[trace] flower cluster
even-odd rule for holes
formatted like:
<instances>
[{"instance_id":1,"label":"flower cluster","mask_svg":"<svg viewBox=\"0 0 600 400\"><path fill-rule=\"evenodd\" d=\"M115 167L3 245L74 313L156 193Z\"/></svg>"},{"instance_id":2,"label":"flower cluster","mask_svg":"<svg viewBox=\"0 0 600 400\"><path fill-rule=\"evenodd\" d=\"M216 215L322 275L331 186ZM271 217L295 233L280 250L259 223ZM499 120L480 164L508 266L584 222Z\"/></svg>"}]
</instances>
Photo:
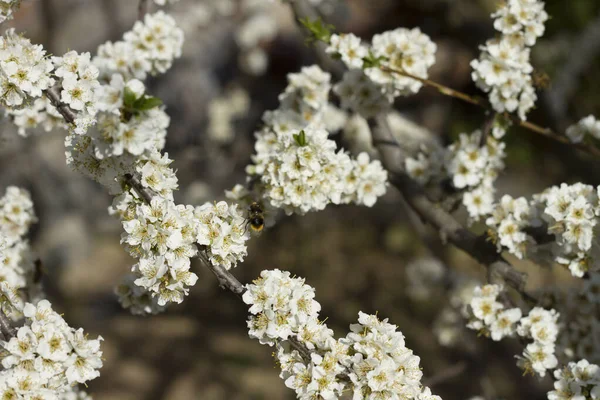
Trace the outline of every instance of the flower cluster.
<instances>
[{"instance_id":1,"label":"flower cluster","mask_svg":"<svg viewBox=\"0 0 600 400\"><path fill-rule=\"evenodd\" d=\"M476 287L469 305L471 317L467 327L489 336L495 341L517 334L522 337L532 339L533 342L527 345L524 351L523 357L518 357L517 365L527 372L535 373L544 378L546 371L556 367L558 363L556 355L556 342L559 331L558 326L558 319L559 315L554 309L549 310L539 307L533 308L526 317L522 317L522 311L518 308L507 308L497 299L502 292L502 286L489 284L482 287Z\"/></svg>"},{"instance_id":2,"label":"flower cluster","mask_svg":"<svg viewBox=\"0 0 600 400\"><path fill-rule=\"evenodd\" d=\"M114 292L118 296L118 300L122 307L129 310L134 315L144 315L157 314L165 311L166 305L160 305L158 296L153 297L151 293L142 286L138 286L135 282L139 276L133 273L129 273L123 277L120 283L115 287Z\"/></svg>"},{"instance_id":3,"label":"flower cluster","mask_svg":"<svg viewBox=\"0 0 600 400\"><path fill-rule=\"evenodd\" d=\"M523 197L515 199L508 195L503 195L499 203L495 204L491 215L486 219L486 223L489 229L488 232L490 236L496 243L499 252L504 248L519 258L524 258L526 254L530 252L535 242L524 230L534 224L536 214L535 209L531 208L527 200Z\"/></svg>"},{"instance_id":4,"label":"flower cluster","mask_svg":"<svg viewBox=\"0 0 600 400\"><path fill-rule=\"evenodd\" d=\"M428 78L428 70L435 61L436 46L427 35L423 34L418 28L412 29L399 28L394 30L375 35L370 46L362 44L360 38L352 34L332 34L328 40L326 51L333 56L342 60L349 69L344 75L342 81L335 86L335 91L341 99L342 107L353 110L366 118L371 117L388 109L393 101L394 97L415 94L421 89L422 83L403 74L409 75L424 79ZM370 62L366 63L367 58Z\"/></svg>"},{"instance_id":5,"label":"flower cluster","mask_svg":"<svg viewBox=\"0 0 600 400\"><path fill-rule=\"evenodd\" d=\"M101 98L98 106L103 112L98 119L97 129L91 131L90 135L93 139L95 150L95 156L99 159L121 155L125 152L138 156L156 149L162 149L170 121L168 116L159 106L160 100L146 95L145 86L141 81L134 79L125 82L122 75L114 73L109 85L103 85L101 92Z\"/></svg>"},{"instance_id":6,"label":"flower cluster","mask_svg":"<svg viewBox=\"0 0 600 400\"><path fill-rule=\"evenodd\" d=\"M198 253L195 246L196 238L196 230L193 206L176 205L171 201L157 196L152 199L151 204L138 204L135 209L135 214L129 219L123 219L124 232L121 241L133 257L139 258L139 262L132 267L132 271L137 277L135 284L144 288L154 296L158 296L158 304L162 306L169 302L181 303L188 292L189 286L193 286L197 280L197 276L190 271L190 258Z\"/></svg>"},{"instance_id":7,"label":"flower cluster","mask_svg":"<svg viewBox=\"0 0 600 400\"><path fill-rule=\"evenodd\" d=\"M20 5L21 0L0 0L0 23L12 18L13 14Z\"/></svg>"},{"instance_id":8,"label":"flower cluster","mask_svg":"<svg viewBox=\"0 0 600 400\"><path fill-rule=\"evenodd\" d=\"M521 319L517 328L518 334L522 337L534 340L527 345L524 351L524 357L518 357L518 365L526 372L535 373L544 378L546 371L556 367L558 362L556 355L556 342L559 331L558 326L558 320L559 314L553 309L549 310L539 307L535 307L529 312L528 316Z\"/></svg>"},{"instance_id":9,"label":"flower cluster","mask_svg":"<svg viewBox=\"0 0 600 400\"><path fill-rule=\"evenodd\" d=\"M69 326L61 316L53 310L50 303L45 299L36 304L26 303L22 311L25 318L25 325L19 328L15 336L0 344L6 354L1 361L5 370L0 371L0 398L58 398L68 392L73 391L73 385L90 381L100 375L98 369L102 367L100 344L102 337L92 340L88 339L81 328L77 330Z\"/></svg>"},{"instance_id":10,"label":"flower cluster","mask_svg":"<svg viewBox=\"0 0 600 400\"><path fill-rule=\"evenodd\" d=\"M341 106L345 109L351 110L365 118L373 117L386 111L390 108L391 103L391 99L383 93L380 87L367 77L362 70L355 69L346 71L341 81L334 86L334 92L341 98Z\"/></svg>"},{"instance_id":11,"label":"flower cluster","mask_svg":"<svg viewBox=\"0 0 600 400\"><path fill-rule=\"evenodd\" d=\"M29 134L28 130L32 130L41 126L45 132L49 132L58 127L62 127L66 129L66 125L62 116L50 102L46 97L38 97L29 106L18 109L7 109L6 112L11 118L13 123L18 129L18 134L25 137Z\"/></svg>"},{"instance_id":12,"label":"flower cluster","mask_svg":"<svg viewBox=\"0 0 600 400\"><path fill-rule=\"evenodd\" d=\"M581 143L588 135L596 139L600 139L600 121L596 120L595 116L590 115L580 120L578 123L567 128L566 133L567 137L574 143Z\"/></svg>"},{"instance_id":13,"label":"flower cluster","mask_svg":"<svg viewBox=\"0 0 600 400\"><path fill-rule=\"evenodd\" d=\"M301 328L318 319L319 312L321 308L320 304L314 299L315 295L315 289L305 284L303 278L293 278L289 272L277 270L263 270L259 279L254 280L252 284L247 285L247 289L243 295L243 301L247 304L251 305L249 311L251 315L248 321L249 335L259 340L261 344L273 345L281 340L288 340L290 336L297 335Z\"/></svg>"},{"instance_id":14,"label":"flower cluster","mask_svg":"<svg viewBox=\"0 0 600 400\"><path fill-rule=\"evenodd\" d=\"M93 61L100 71L102 77L110 77L113 73L118 72L127 80L134 78L145 79L148 74L155 75L159 73L165 73L171 66L175 58L180 58L183 44L183 31L178 28L174 19L162 11L151 14L146 14L143 21L137 21L132 30L125 33L122 41L108 42L99 47L97 55Z\"/></svg>"},{"instance_id":15,"label":"flower cluster","mask_svg":"<svg viewBox=\"0 0 600 400\"><path fill-rule=\"evenodd\" d=\"M391 398L400 398L426 400L439 400L438 396L432 395L430 390L421 386L422 371L419 366L420 359L406 347L403 334L397 331L397 327L375 316L359 312L358 324L350 325L350 331L345 338L333 339L333 332L322 322L318 320L320 305L314 299L315 293L313 288L305 284L303 279L291 277L289 272L273 271L261 271L261 277L248 286L242 300L251 306L248 324L250 336L259 339L262 344L277 345L276 355L282 371L280 375L288 387L295 390L298 398L307 400L315 398L338 399L346 390L352 390L354 399ZM281 342L293 339L310 354L304 356L297 350L287 351Z\"/></svg>"},{"instance_id":16,"label":"flower cluster","mask_svg":"<svg viewBox=\"0 0 600 400\"><path fill-rule=\"evenodd\" d=\"M216 265L222 265L226 270L236 266L237 262L241 262L247 254L247 249L245 243L249 238L249 233L246 228L247 224L245 217L239 209L237 204L228 205L224 200L215 204L211 203L207 203L195 209L195 216L199 221L196 239L198 244L206 247L206 252L210 262Z\"/></svg>"},{"instance_id":17,"label":"flower cluster","mask_svg":"<svg viewBox=\"0 0 600 400\"><path fill-rule=\"evenodd\" d=\"M54 82L50 75L54 67L52 61L46 56L46 52L41 45L34 45L27 39L15 33L14 29L9 29L0 38L0 104L7 108L21 108L34 99L42 96L42 92L52 86Z\"/></svg>"},{"instance_id":18,"label":"flower cluster","mask_svg":"<svg viewBox=\"0 0 600 400\"><path fill-rule=\"evenodd\" d=\"M468 328L475 330L491 337L492 340L498 341L507 336L513 336L516 332L516 325L522 317L522 311L518 308L505 309L504 305L498 300L498 296L502 293L502 286L489 284L482 287L476 287L470 302L471 319L467 325Z\"/></svg>"},{"instance_id":19,"label":"flower cluster","mask_svg":"<svg viewBox=\"0 0 600 400\"><path fill-rule=\"evenodd\" d=\"M519 117L524 121L528 111L533 107L537 98L533 85L531 75L533 68L530 63L530 48L544 32L544 22L549 18L544 9L544 3L539 0L509 0L502 3L499 9L491 16L495 18L494 27L502 34L499 38L488 40L482 48L480 58L471 62L473 70L472 77L476 84L489 95L489 99L494 110L501 113L506 111L511 112L518 111Z\"/></svg>"},{"instance_id":20,"label":"flower cluster","mask_svg":"<svg viewBox=\"0 0 600 400\"><path fill-rule=\"evenodd\" d=\"M91 57L90 53L83 53L79 54L73 50L60 57L51 57L55 67L55 75L60 78L60 82L62 87L61 96L61 101L73 110L77 112L77 117L75 121L75 133L80 134L85 134L89 126L94 125L97 111L96 105L97 101L97 92L100 86L98 79L99 73L98 69L91 62Z\"/></svg>"},{"instance_id":21,"label":"flower cluster","mask_svg":"<svg viewBox=\"0 0 600 400\"><path fill-rule=\"evenodd\" d=\"M12 186L7 188L4 196L0 200L0 235L4 236L8 246L22 240L22 238L28 231L30 226L37 221L33 208L33 203L30 195L28 191Z\"/></svg>"},{"instance_id":22,"label":"flower cluster","mask_svg":"<svg viewBox=\"0 0 600 400\"><path fill-rule=\"evenodd\" d=\"M428 77L428 69L434 64L437 47L426 34L423 34L419 28L408 29L404 28L397 29L373 36L370 50L374 56L383 58L380 67L366 68L365 72L370 79L382 87L385 93L395 97L415 94L421 89L422 83L414 79L386 70L388 68L425 79Z\"/></svg>"},{"instance_id":23,"label":"flower cluster","mask_svg":"<svg viewBox=\"0 0 600 400\"><path fill-rule=\"evenodd\" d=\"M492 137L487 137L485 144L481 146L481 131L477 130L470 135L464 134L459 135L459 140L445 149L434 147L429 150L426 146L414 157L406 157L405 162L405 167L408 174L423 185L433 182L438 184L445 178L451 179L454 188L463 191L463 204L466 208L472 220L478 220L482 217L492 212L495 189L494 184L498 174L504 167L505 144Z\"/></svg>"},{"instance_id":24,"label":"flower cluster","mask_svg":"<svg viewBox=\"0 0 600 400\"><path fill-rule=\"evenodd\" d=\"M597 218L600 213L600 207L597 189L589 185L578 183L571 185L563 184L546 189L543 193L534 196L530 203L524 198L514 199L507 195L496 205L491 217L486 220L490 234L497 242L499 251L505 248L521 259L526 255L535 256L540 262L556 262L567 267L574 276L582 277L587 273L600 270L600 264L595 256L600 250L596 237ZM532 228L546 235L543 241L536 240Z\"/></svg>"},{"instance_id":25,"label":"flower cluster","mask_svg":"<svg viewBox=\"0 0 600 400\"><path fill-rule=\"evenodd\" d=\"M328 138L328 132L324 129L325 125L324 116L328 107L327 99L330 90L329 75L315 66L303 68L299 74L290 74L288 87L280 97L281 105L279 109L265 113L264 119L266 126L256 134L255 155L251 156L254 164L246 168L249 175L259 176L263 195L275 208L282 208L289 214L296 212L302 214L312 210L320 210L330 203L338 204L351 202L372 206L386 190L387 174L378 161L370 161L368 154L362 153L354 160L346 152L338 151L336 143Z\"/></svg>"},{"instance_id":26,"label":"flower cluster","mask_svg":"<svg viewBox=\"0 0 600 400\"><path fill-rule=\"evenodd\" d=\"M355 398L360 399L383 398L392 398L421 399L426 398L441 399L437 396L429 397L431 392L427 389L422 393L421 379L423 374L419 365L421 359L406 347L403 333L397 331L397 327L375 316L359 312L358 324L352 324L350 328L351 332L340 342L348 346L351 355L348 375L352 383Z\"/></svg>"},{"instance_id":27,"label":"flower cluster","mask_svg":"<svg viewBox=\"0 0 600 400\"><path fill-rule=\"evenodd\" d=\"M585 358L577 362L570 362L565 368L554 370L554 390L548 392L548 400L565 400L569 399L584 400L595 400L600 398L600 368L598 365L589 363Z\"/></svg>"}]
</instances>

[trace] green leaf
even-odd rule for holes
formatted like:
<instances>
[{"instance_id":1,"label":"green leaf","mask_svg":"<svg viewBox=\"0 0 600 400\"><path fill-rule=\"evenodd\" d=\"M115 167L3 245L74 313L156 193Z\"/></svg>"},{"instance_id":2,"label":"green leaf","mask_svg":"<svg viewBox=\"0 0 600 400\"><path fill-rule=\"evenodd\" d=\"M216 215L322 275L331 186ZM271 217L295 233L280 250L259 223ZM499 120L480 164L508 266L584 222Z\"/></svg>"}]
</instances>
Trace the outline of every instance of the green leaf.
<instances>
[{"instance_id":1,"label":"green leaf","mask_svg":"<svg viewBox=\"0 0 600 400\"><path fill-rule=\"evenodd\" d=\"M307 17L305 18L300 18L299 21L309 32L310 34L306 41L310 43L319 41L329 43L332 32L336 27L330 24L326 24L319 18L311 20Z\"/></svg>"},{"instance_id":2,"label":"green leaf","mask_svg":"<svg viewBox=\"0 0 600 400\"><path fill-rule=\"evenodd\" d=\"M125 85L124 92L124 96L123 100L125 108L133 108L135 102L137 97L135 93L130 89L126 86Z\"/></svg>"},{"instance_id":3,"label":"green leaf","mask_svg":"<svg viewBox=\"0 0 600 400\"><path fill-rule=\"evenodd\" d=\"M384 56L381 56L377 57L370 51L369 50L369 54L363 58L363 67L364 69L369 68L375 68L381 66L382 61L386 61L388 59Z\"/></svg>"},{"instance_id":4,"label":"green leaf","mask_svg":"<svg viewBox=\"0 0 600 400\"><path fill-rule=\"evenodd\" d=\"M133 107L134 109L140 111L146 111L156 107L158 107L163 104L162 100L156 97L146 96L144 96L134 102Z\"/></svg>"},{"instance_id":5,"label":"green leaf","mask_svg":"<svg viewBox=\"0 0 600 400\"><path fill-rule=\"evenodd\" d=\"M302 147L307 145L306 136L304 130L302 130L297 134L293 134L293 137L295 141L298 145Z\"/></svg>"}]
</instances>

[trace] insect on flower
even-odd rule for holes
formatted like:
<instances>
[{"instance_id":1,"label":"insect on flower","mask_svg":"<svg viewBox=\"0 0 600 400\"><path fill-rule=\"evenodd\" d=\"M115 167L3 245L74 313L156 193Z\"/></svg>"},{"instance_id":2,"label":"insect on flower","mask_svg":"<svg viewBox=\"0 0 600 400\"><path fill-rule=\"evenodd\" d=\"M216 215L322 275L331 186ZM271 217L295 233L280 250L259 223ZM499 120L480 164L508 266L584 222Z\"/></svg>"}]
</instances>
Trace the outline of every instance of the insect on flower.
<instances>
[{"instance_id":1,"label":"insect on flower","mask_svg":"<svg viewBox=\"0 0 600 400\"><path fill-rule=\"evenodd\" d=\"M246 224L246 228L250 226L251 230L256 233L260 233L264 227L264 211L261 205L256 202L252 202L248 208L248 215Z\"/></svg>"}]
</instances>

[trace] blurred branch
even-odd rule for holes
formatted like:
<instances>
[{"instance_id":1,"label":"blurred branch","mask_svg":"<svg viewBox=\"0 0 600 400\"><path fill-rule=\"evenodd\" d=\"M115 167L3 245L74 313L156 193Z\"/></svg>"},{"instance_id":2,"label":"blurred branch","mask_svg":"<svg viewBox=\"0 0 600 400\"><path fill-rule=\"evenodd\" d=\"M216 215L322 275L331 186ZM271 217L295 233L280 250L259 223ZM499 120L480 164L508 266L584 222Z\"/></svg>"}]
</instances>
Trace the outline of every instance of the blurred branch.
<instances>
[{"instance_id":1,"label":"blurred branch","mask_svg":"<svg viewBox=\"0 0 600 400\"><path fill-rule=\"evenodd\" d=\"M139 0L138 7L138 20L142 20L144 18L145 14L147 14L149 10L149 0Z\"/></svg>"},{"instance_id":2,"label":"blurred branch","mask_svg":"<svg viewBox=\"0 0 600 400\"><path fill-rule=\"evenodd\" d=\"M465 372L467 368L467 362L460 362L443 370L439 373L427 379L423 379L423 385L431 388L436 385L446 382L455 378Z\"/></svg>"},{"instance_id":3,"label":"blurred branch","mask_svg":"<svg viewBox=\"0 0 600 400\"><path fill-rule=\"evenodd\" d=\"M16 329L12 326L11 322L8 317L4 314L4 312L0 310L0 332L4 337L7 341L11 338L15 336L16 336Z\"/></svg>"},{"instance_id":4,"label":"blurred branch","mask_svg":"<svg viewBox=\"0 0 600 400\"><path fill-rule=\"evenodd\" d=\"M458 99L485 109L491 112L495 112L488 101L478 96L472 96L431 80L418 77L403 70L382 66L379 68L385 72L391 73L410 78L421 82L423 85L435 88L442 94ZM578 149L600 158L600 149L581 143L572 143L565 135L560 135L549 128L540 126L530 122L521 120L518 116L508 113L504 113L505 117L509 118L514 124L530 131L549 138L558 142L572 146Z\"/></svg>"},{"instance_id":5,"label":"blurred branch","mask_svg":"<svg viewBox=\"0 0 600 400\"><path fill-rule=\"evenodd\" d=\"M464 251L487 268L490 276L499 276L510 286L520 293L523 299L531 303L537 303L536 299L525 291L527 275L518 271L501 256L494 245L488 241L486 236L478 236L464 227L451 215L443 209L440 205L429 200L422 187L405 173L397 160L399 144L389 145L395 142L385 116L380 116L370 123L376 123L379 129L372 129L373 141L380 153L382 163L390 174L390 181L402 194L405 200L420 217L424 221L440 232L442 238Z\"/></svg>"}]
</instances>

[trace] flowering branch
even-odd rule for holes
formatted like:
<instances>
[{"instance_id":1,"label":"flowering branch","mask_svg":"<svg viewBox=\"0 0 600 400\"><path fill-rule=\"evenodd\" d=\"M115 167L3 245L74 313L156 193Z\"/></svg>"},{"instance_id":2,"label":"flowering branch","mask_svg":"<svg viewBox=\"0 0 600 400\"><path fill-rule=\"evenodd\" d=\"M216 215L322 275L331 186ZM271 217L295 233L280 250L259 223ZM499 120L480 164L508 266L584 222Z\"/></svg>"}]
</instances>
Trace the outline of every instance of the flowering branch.
<instances>
[{"instance_id":1,"label":"flowering branch","mask_svg":"<svg viewBox=\"0 0 600 400\"><path fill-rule=\"evenodd\" d=\"M398 155L400 150L391 133L384 116L380 116L375 120L380 129L372 129L373 143L379 150L384 167L388 169L390 176L390 181L402 194L407 202L423 220L438 230L446 240L467 253L482 264L486 266L492 276L500 276L526 300L531 303L537 303L536 299L525 291L527 274L518 271L503 258L492 244L488 241L486 236L478 236L464 227L453 217L437 204L430 201L421 186L402 171Z\"/></svg>"},{"instance_id":2,"label":"flowering branch","mask_svg":"<svg viewBox=\"0 0 600 400\"><path fill-rule=\"evenodd\" d=\"M56 87L52 87L45 91L45 94L51 103L61 115L68 124L75 124L76 115L74 111L66 104L60 100L60 95Z\"/></svg>"},{"instance_id":3,"label":"flowering branch","mask_svg":"<svg viewBox=\"0 0 600 400\"><path fill-rule=\"evenodd\" d=\"M424 85L435 88L442 94L458 99L485 109L490 112L494 111L488 101L480 97L467 94L426 78L421 78L417 76L400 69L393 68L383 65L379 67L383 72L391 73L410 78L418 81ZM517 116L506 112L504 116L508 118L517 125L530 131L544 136L561 143L571 145L578 149L588 153L596 157L600 157L600 149L581 143L573 143L567 137L554 132L551 128L543 127L538 125L521 119Z\"/></svg>"}]
</instances>

